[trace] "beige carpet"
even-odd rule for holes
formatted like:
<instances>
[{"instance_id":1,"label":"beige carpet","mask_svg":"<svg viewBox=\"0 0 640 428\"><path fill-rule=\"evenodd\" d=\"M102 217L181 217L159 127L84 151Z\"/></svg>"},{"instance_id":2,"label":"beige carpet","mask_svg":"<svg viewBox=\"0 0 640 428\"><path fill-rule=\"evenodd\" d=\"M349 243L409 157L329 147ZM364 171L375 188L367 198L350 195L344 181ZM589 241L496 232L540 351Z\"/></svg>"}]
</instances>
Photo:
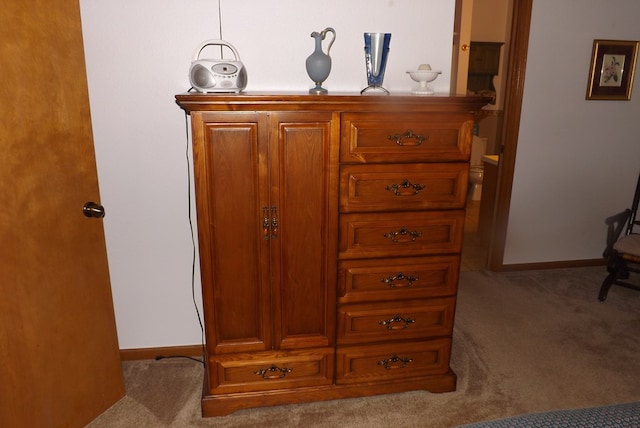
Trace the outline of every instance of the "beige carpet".
<instances>
[{"instance_id":1,"label":"beige carpet","mask_svg":"<svg viewBox=\"0 0 640 428\"><path fill-rule=\"evenodd\" d=\"M123 364L128 395L93 422L89 427L341 427L352 428L453 427L462 424L531 412L596 406L640 400L640 293L618 287L613 287L605 304L597 302L597 294L605 272L604 267L503 273L485 272L462 272L454 335L452 365L458 376L458 390L452 393L434 394L422 391L372 397L243 410L224 417L201 419L199 402L201 391L202 365L187 359L127 362Z\"/></svg>"}]
</instances>

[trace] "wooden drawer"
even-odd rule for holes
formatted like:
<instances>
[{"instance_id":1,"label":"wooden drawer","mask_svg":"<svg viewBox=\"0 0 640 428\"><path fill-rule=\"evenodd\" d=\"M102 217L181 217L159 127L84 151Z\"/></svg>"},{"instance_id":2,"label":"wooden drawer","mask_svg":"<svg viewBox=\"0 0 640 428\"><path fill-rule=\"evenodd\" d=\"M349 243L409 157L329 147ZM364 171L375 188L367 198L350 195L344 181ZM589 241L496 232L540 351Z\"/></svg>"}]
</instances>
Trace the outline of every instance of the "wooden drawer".
<instances>
[{"instance_id":1,"label":"wooden drawer","mask_svg":"<svg viewBox=\"0 0 640 428\"><path fill-rule=\"evenodd\" d=\"M425 209L464 208L468 184L468 163L448 163L432 164L423 163L415 164L344 165L340 172L340 212L371 211L403 211Z\"/></svg>"},{"instance_id":2,"label":"wooden drawer","mask_svg":"<svg viewBox=\"0 0 640 428\"><path fill-rule=\"evenodd\" d=\"M393 257L459 253L461 249L464 227L464 210L451 210L445 211L405 212L389 213L344 214L340 216L339 259L344 259L377 257Z\"/></svg>"},{"instance_id":3,"label":"wooden drawer","mask_svg":"<svg viewBox=\"0 0 640 428\"><path fill-rule=\"evenodd\" d=\"M451 348L451 339L444 338L429 341L380 345L338 347L336 361L336 384L344 384L391 381L426 376L443 374L449 372L449 363Z\"/></svg>"},{"instance_id":4,"label":"wooden drawer","mask_svg":"<svg viewBox=\"0 0 640 428\"><path fill-rule=\"evenodd\" d=\"M456 255L413 258L345 260L339 263L338 287L338 303L352 303L372 301L381 301L428 298L442 296L452 296L456 294L459 274L460 256Z\"/></svg>"},{"instance_id":5,"label":"wooden drawer","mask_svg":"<svg viewBox=\"0 0 640 428\"><path fill-rule=\"evenodd\" d=\"M431 114L401 113L354 113L342 114L342 128L340 161L344 163L370 163L465 161L469 160L474 115L461 113L435 113Z\"/></svg>"},{"instance_id":6,"label":"wooden drawer","mask_svg":"<svg viewBox=\"0 0 640 428\"><path fill-rule=\"evenodd\" d=\"M334 362L334 348L329 348L299 351L281 352L274 351L248 354L231 354L210 356L208 369L210 394L219 394L301 387L319 385L329 385L333 382Z\"/></svg>"},{"instance_id":7,"label":"wooden drawer","mask_svg":"<svg viewBox=\"0 0 640 428\"><path fill-rule=\"evenodd\" d=\"M413 339L418 339L427 337L450 336L452 332L455 308L455 297L411 301L401 301L385 303L374 303L341 305L338 309L338 321L337 344L354 344L358 343Z\"/></svg>"}]
</instances>

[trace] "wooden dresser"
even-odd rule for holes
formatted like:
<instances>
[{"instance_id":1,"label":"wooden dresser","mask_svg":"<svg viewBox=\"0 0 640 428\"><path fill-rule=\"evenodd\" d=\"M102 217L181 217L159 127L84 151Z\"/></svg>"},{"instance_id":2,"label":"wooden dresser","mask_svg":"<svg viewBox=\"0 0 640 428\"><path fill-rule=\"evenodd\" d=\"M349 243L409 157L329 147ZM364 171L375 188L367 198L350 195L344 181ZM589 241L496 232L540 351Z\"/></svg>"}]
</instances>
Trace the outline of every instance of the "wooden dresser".
<instances>
[{"instance_id":1,"label":"wooden dresser","mask_svg":"<svg viewBox=\"0 0 640 428\"><path fill-rule=\"evenodd\" d=\"M471 137L475 112L489 101L485 98L352 95L250 94L177 94L178 104L191 115L196 201L206 343L206 367L202 403L203 416L223 415L244 408L425 389L434 392L455 391L456 377L449 365L464 222Z\"/></svg>"}]
</instances>

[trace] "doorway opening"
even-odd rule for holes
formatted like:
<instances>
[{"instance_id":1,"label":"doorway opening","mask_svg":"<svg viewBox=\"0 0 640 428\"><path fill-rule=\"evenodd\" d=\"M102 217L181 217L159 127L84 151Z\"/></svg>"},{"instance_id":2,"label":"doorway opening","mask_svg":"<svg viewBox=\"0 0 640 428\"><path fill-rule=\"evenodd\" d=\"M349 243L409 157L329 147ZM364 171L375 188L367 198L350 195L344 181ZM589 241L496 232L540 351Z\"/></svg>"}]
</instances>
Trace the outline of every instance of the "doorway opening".
<instances>
[{"instance_id":1,"label":"doorway opening","mask_svg":"<svg viewBox=\"0 0 640 428\"><path fill-rule=\"evenodd\" d=\"M505 270L503 261L520 117L533 0L481 0L456 0L456 11L452 63L452 93L467 94L469 89L477 90L478 79L491 82L495 88L495 103L484 109L478 120L477 136L487 138L487 153L494 156L492 166L483 173L481 197L474 199L470 191L467 207L467 217L462 255L462 270L481 270L487 268L498 271ZM500 57L497 75L491 77L483 76L471 76L472 85L468 85L470 74L469 66L471 46L474 41L487 46L500 44ZM471 73L491 73L492 71L472 67ZM485 61L484 56L476 56L476 61ZM491 171L492 177L486 177Z\"/></svg>"}]
</instances>

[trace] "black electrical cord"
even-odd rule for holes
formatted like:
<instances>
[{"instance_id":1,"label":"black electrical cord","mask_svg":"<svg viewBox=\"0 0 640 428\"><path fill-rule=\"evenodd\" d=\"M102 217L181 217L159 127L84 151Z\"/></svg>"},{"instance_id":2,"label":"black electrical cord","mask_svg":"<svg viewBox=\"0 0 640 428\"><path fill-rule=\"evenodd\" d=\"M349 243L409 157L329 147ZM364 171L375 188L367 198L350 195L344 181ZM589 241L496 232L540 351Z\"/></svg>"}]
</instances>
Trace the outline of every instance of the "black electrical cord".
<instances>
[{"instance_id":1,"label":"black electrical cord","mask_svg":"<svg viewBox=\"0 0 640 428\"><path fill-rule=\"evenodd\" d=\"M183 356L179 355L173 356L156 356L155 361L168 358L185 358L193 360L205 365L205 349L204 328L200 312L197 303L195 289L196 248L195 238L192 215L191 182L190 151L189 124L188 115L185 113L186 152L187 176L187 187L188 217L190 229L192 246L191 286L192 298L198 322L200 326L201 332L202 360L189 356Z\"/></svg>"},{"instance_id":2,"label":"black electrical cord","mask_svg":"<svg viewBox=\"0 0 640 428\"><path fill-rule=\"evenodd\" d=\"M197 362L203 364L203 360L190 356L184 355L173 355L171 356L156 356L155 359L157 361L164 359L175 358L183 358L192 360Z\"/></svg>"},{"instance_id":3,"label":"black electrical cord","mask_svg":"<svg viewBox=\"0 0 640 428\"><path fill-rule=\"evenodd\" d=\"M188 114L185 111L185 123L186 147L185 153L187 168L187 191L188 213L188 217L191 236L192 248L191 286L192 298L197 318L201 331L202 363L204 366L205 362L205 349L204 328L200 312L197 303L195 291L195 280L196 258L196 247L194 229L193 227L191 189L191 174L190 159L189 155L190 151L189 126Z\"/></svg>"}]
</instances>

